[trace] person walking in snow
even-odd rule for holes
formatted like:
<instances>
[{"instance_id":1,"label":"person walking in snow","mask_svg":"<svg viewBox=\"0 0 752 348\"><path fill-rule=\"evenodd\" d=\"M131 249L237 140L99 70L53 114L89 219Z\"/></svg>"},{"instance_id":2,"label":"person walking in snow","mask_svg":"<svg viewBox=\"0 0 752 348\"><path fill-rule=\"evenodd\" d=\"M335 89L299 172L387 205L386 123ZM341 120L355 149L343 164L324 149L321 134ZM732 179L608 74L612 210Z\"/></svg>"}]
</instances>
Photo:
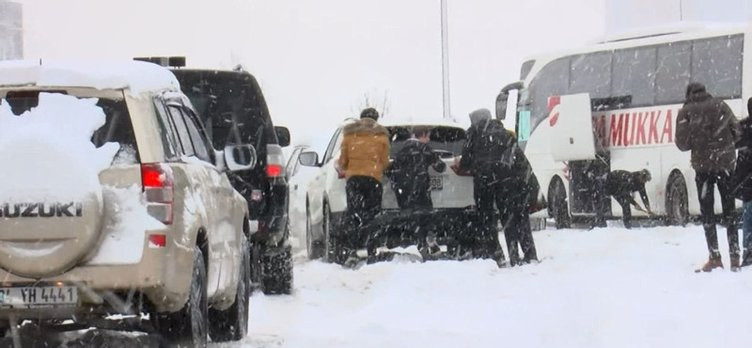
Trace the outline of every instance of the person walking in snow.
<instances>
[{"instance_id":1,"label":"person walking in snow","mask_svg":"<svg viewBox=\"0 0 752 348\"><path fill-rule=\"evenodd\" d=\"M610 172L606 175L605 186L606 199L612 197L621 205L624 228L631 229L631 206L634 206L637 210L652 214L648 197L646 193L645 184L651 180L651 173L646 169L639 171L631 172L624 170L615 170ZM634 191L639 193L645 209L642 208L635 200L633 195ZM604 209L597 209L598 219L604 221Z\"/></svg>"},{"instance_id":2,"label":"person walking in snow","mask_svg":"<svg viewBox=\"0 0 752 348\"><path fill-rule=\"evenodd\" d=\"M740 254L735 214L734 197L732 193L732 175L736 158L735 143L739 135L739 126L734 114L725 102L712 96L706 90L704 85L695 82L688 85L686 91L686 101L678 114L676 122L676 145L682 151L691 151L691 164L694 170L702 221L709 253L709 260L697 271L709 272L716 268L723 268L719 250L714 209L714 193L716 185L720 193L723 212L722 223L726 224L729 247L731 270L739 270Z\"/></svg>"},{"instance_id":3,"label":"person walking in snow","mask_svg":"<svg viewBox=\"0 0 752 348\"><path fill-rule=\"evenodd\" d=\"M432 250L428 250L427 234L430 228L431 223L429 214L433 207L431 196L429 167L442 174L446 170L446 165L437 153L435 153L429 144L431 132L429 127L418 126L413 128L411 138L404 142L404 146L396 155L388 171L393 190L396 196L399 207L403 210L410 210L424 217L419 219L417 229L418 246L422 254L436 253L439 245L430 245Z\"/></svg>"},{"instance_id":4,"label":"person walking in snow","mask_svg":"<svg viewBox=\"0 0 752 348\"><path fill-rule=\"evenodd\" d=\"M502 158L506 149L509 145L509 136L507 132L499 121L491 120L491 112L486 109L479 109L470 114L472 125L468 132L468 139L463 149L462 156L458 164L458 171L463 172L471 172L474 179L474 198L479 217L478 227L479 235L473 253L475 257L486 258L493 258L500 267L504 267L506 263L503 250L500 245L496 228L497 214L494 204L501 206L503 193L502 180L510 175L511 167L508 163L504 164Z\"/></svg>"},{"instance_id":5,"label":"person walking in snow","mask_svg":"<svg viewBox=\"0 0 752 348\"><path fill-rule=\"evenodd\" d=\"M752 97L747 101L748 117L740 121L740 136L736 144L738 151L738 157L734 174L734 194L736 198L743 201L742 229L743 233L742 245L744 249L740 266L744 267L752 265L752 120L749 115L752 115Z\"/></svg>"},{"instance_id":6,"label":"person walking in snow","mask_svg":"<svg viewBox=\"0 0 752 348\"><path fill-rule=\"evenodd\" d=\"M372 108L362 110L359 120L344 127L341 148L341 153L336 165L337 171L345 173L346 181L347 211L345 217L345 236L344 245L350 247L346 254L350 258L355 258L355 252L367 242L368 236L364 235L369 229L362 228L371 222L380 211L381 207L383 189L381 184L383 172L389 164L389 135L388 130L377 123L379 116L378 112ZM336 260L341 261L342 255L337 255ZM369 255L373 251L369 247Z\"/></svg>"}]
</instances>

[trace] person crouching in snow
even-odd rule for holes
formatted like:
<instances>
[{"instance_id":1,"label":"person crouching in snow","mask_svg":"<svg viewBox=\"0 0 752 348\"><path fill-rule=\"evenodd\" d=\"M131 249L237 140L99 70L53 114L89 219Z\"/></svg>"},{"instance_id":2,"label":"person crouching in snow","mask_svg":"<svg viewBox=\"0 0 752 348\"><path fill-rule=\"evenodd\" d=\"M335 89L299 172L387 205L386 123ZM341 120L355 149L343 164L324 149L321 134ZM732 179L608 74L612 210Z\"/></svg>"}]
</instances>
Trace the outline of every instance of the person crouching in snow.
<instances>
[{"instance_id":1,"label":"person crouching in snow","mask_svg":"<svg viewBox=\"0 0 752 348\"><path fill-rule=\"evenodd\" d=\"M621 205L624 228L631 229L631 209L630 205L635 207L639 211L644 212L651 216L653 215L651 209L645 186L651 179L651 174L646 168L640 171L632 172L624 170L616 170L612 171L607 174L605 186L606 198L612 197ZM645 207L645 210L635 201L633 194L635 192L639 192L642 201ZM598 209L597 212L600 215L604 214L604 209Z\"/></svg>"},{"instance_id":2,"label":"person crouching in snow","mask_svg":"<svg viewBox=\"0 0 752 348\"><path fill-rule=\"evenodd\" d=\"M404 142L404 146L397 154L388 172L397 200L400 209L418 211L423 213L418 222L416 233L418 240L418 246L422 255L434 254L438 252L438 246L434 243L428 243L427 238L431 223L429 213L433 208L430 189L430 182L429 167L440 173L445 171L446 165L428 144L430 140L430 127L413 127L411 138Z\"/></svg>"},{"instance_id":3,"label":"person crouching in snow","mask_svg":"<svg viewBox=\"0 0 752 348\"><path fill-rule=\"evenodd\" d=\"M358 121L344 127L341 148L341 153L336 166L338 172L344 172L346 179L347 210L345 216L345 234L342 239L343 244L349 247L346 253L349 260L354 261L356 257L356 251L367 243L368 236L364 235L369 229L364 229L379 213L381 208L383 188L381 183L384 170L389 164L389 135L388 130L377 123L379 116L378 112L371 107L363 110ZM342 255L336 255L335 260L341 262ZM373 251L369 248L368 252L372 255Z\"/></svg>"},{"instance_id":4,"label":"person crouching in snow","mask_svg":"<svg viewBox=\"0 0 752 348\"><path fill-rule=\"evenodd\" d=\"M735 146L739 150L734 175L734 196L743 201L742 224L743 235L742 244L744 250L740 266L744 267L752 265L752 120L749 116L740 121L740 137ZM748 111L748 115L752 115L752 97L747 102Z\"/></svg>"}]
</instances>

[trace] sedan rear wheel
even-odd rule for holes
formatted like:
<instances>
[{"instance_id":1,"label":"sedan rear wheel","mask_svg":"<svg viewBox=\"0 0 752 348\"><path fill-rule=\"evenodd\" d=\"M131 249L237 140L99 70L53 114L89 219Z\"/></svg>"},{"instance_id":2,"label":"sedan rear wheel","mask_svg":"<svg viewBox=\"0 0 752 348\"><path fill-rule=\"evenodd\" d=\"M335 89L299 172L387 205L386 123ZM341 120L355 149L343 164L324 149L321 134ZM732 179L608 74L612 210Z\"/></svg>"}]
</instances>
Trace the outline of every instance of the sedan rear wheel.
<instances>
[{"instance_id":1,"label":"sedan rear wheel","mask_svg":"<svg viewBox=\"0 0 752 348\"><path fill-rule=\"evenodd\" d=\"M309 208L308 204L306 204L306 246L308 258L312 260L318 259L322 257L324 253L324 246L322 242L314 239L313 232L313 228L311 220Z\"/></svg>"}]
</instances>

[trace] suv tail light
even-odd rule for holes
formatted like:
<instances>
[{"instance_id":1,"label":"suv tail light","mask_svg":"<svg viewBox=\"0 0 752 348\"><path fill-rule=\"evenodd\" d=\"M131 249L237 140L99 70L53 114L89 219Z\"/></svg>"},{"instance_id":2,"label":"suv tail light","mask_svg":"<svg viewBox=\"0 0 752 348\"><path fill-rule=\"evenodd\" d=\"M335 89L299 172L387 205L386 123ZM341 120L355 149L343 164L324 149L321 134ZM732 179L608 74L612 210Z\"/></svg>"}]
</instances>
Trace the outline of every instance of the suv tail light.
<instances>
[{"instance_id":1,"label":"suv tail light","mask_svg":"<svg viewBox=\"0 0 752 348\"><path fill-rule=\"evenodd\" d=\"M274 144L268 144L267 147L266 166L265 170L268 178L278 178L284 176L284 166L285 162L281 146Z\"/></svg>"},{"instance_id":2,"label":"suv tail light","mask_svg":"<svg viewBox=\"0 0 752 348\"><path fill-rule=\"evenodd\" d=\"M267 164L266 169L266 175L271 178L280 177L282 174L282 166L278 164Z\"/></svg>"},{"instance_id":3,"label":"suv tail light","mask_svg":"<svg viewBox=\"0 0 752 348\"><path fill-rule=\"evenodd\" d=\"M141 170L142 184L147 203L147 210L150 215L165 224L172 224L173 218L173 176L170 168L157 163L141 164Z\"/></svg>"}]
</instances>

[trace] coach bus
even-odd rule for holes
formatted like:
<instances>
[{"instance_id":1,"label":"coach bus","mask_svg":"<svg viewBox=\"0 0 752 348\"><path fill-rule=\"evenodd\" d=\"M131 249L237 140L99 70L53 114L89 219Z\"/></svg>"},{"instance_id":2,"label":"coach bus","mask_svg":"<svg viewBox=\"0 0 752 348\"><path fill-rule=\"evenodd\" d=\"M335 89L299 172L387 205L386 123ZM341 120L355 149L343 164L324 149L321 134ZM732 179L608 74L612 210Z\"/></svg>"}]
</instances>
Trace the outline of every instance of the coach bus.
<instances>
[{"instance_id":1,"label":"coach bus","mask_svg":"<svg viewBox=\"0 0 752 348\"><path fill-rule=\"evenodd\" d=\"M724 99L739 119L747 115L744 101L752 95L752 59L742 53L748 50L752 28L744 26L719 27L697 27L658 31L631 37L620 37L577 49L532 58L522 63L520 81L509 84L502 89L496 100L496 115L511 127L512 122L521 146L529 159L549 204L548 214L555 219L558 228L569 226L573 217L587 218L595 215L592 197L594 185L588 169L596 158L606 158L610 170L649 170L653 178L646 187L653 212L672 224L685 224L690 216L700 214L689 152L680 152L675 145L676 117L685 100L686 86L691 82L703 83L711 95ZM611 216L621 216L620 206L609 199ZM716 190L716 209L720 210L718 195ZM640 212L633 212L638 216L646 216Z\"/></svg>"}]
</instances>

